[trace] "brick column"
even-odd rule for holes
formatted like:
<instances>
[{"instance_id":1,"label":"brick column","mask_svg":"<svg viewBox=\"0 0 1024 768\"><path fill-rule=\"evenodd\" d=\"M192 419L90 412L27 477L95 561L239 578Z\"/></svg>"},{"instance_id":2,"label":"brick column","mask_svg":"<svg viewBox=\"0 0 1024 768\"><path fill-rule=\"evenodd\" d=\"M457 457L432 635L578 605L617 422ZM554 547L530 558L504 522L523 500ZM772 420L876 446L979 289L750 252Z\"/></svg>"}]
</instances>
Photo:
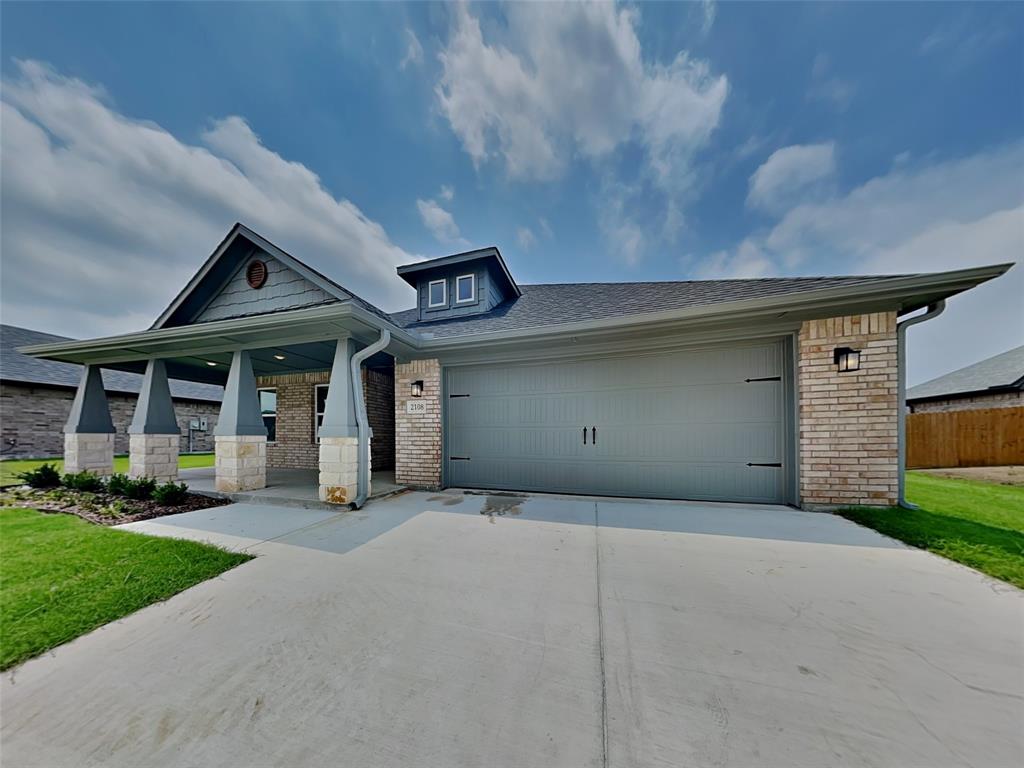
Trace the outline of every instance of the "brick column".
<instances>
[{"instance_id":1,"label":"brick column","mask_svg":"<svg viewBox=\"0 0 1024 768\"><path fill-rule=\"evenodd\" d=\"M249 351L236 351L233 356L217 425L215 429L215 462L216 490L227 493L260 489L266 486L266 429L263 422Z\"/></svg>"},{"instance_id":2,"label":"brick column","mask_svg":"<svg viewBox=\"0 0 1024 768\"><path fill-rule=\"evenodd\" d=\"M799 452L801 504L809 509L856 505L892 506L898 504L898 465L897 426L898 412L896 312L885 312L805 321L800 329L798 372L800 422ZM860 367L858 371L840 373L832 358L836 347L849 347L860 351Z\"/></svg>"},{"instance_id":3,"label":"brick column","mask_svg":"<svg viewBox=\"0 0 1024 768\"><path fill-rule=\"evenodd\" d=\"M178 456L180 444L180 432L170 393L165 363L155 359L148 362L142 386L136 405L132 422L128 429L129 435L129 475L134 478L148 477L160 481L167 482L176 480L178 476Z\"/></svg>"},{"instance_id":4,"label":"brick column","mask_svg":"<svg viewBox=\"0 0 1024 768\"><path fill-rule=\"evenodd\" d=\"M355 406L351 373L349 368L351 359L356 350L354 341L348 338L340 338L337 343L320 433L319 462L319 499L328 503L345 504L354 501L358 492L358 429L355 417Z\"/></svg>"},{"instance_id":5,"label":"brick column","mask_svg":"<svg viewBox=\"0 0 1024 768\"><path fill-rule=\"evenodd\" d=\"M441 367L436 358L395 364L395 467L396 483L414 488L438 489L441 485L442 436L441 383ZM423 396L418 398L411 395L411 384L416 381L423 381Z\"/></svg>"},{"instance_id":6,"label":"brick column","mask_svg":"<svg viewBox=\"0 0 1024 768\"><path fill-rule=\"evenodd\" d=\"M93 365L85 365L65 428L64 466L67 473L87 471L102 475L109 475L113 472L114 428L106 397L100 369Z\"/></svg>"}]
</instances>

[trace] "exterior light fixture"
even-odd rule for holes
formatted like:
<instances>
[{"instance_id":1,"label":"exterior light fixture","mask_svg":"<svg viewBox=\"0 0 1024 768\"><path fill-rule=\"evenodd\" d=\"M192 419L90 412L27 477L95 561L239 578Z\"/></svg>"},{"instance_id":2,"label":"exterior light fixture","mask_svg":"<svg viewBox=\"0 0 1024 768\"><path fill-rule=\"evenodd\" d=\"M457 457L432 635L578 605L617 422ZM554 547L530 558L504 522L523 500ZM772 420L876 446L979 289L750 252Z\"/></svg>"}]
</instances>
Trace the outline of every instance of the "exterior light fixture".
<instances>
[{"instance_id":1,"label":"exterior light fixture","mask_svg":"<svg viewBox=\"0 0 1024 768\"><path fill-rule=\"evenodd\" d=\"M216 362L212 361L208 361L205 363L209 366L216 366L217 364Z\"/></svg>"},{"instance_id":2,"label":"exterior light fixture","mask_svg":"<svg viewBox=\"0 0 1024 768\"><path fill-rule=\"evenodd\" d=\"M859 370L860 364L860 351L849 348L843 347L834 349L834 362L839 372L851 372Z\"/></svg>"},{"instance_id":3,"label":"exterior light fixture","mask_svg":"<svg viewBox=\"0 0 1024 768\"><path fill-rule=\"evenodd\" d=\"M421 381L413 381L411 384L411 396L418 398L423 396L424 382L420 380Z\"/></svg>"},{"instance_id":4,"label":"exterior light fixture","mask_svg":"<svg viewBox=\"0 0 1024 768\"><path fill-rule=\"evenodd\" d=\"M284 360L286 356L279 354L274 354L273 357L277 360Z\"/></svg>"}]
</instances>

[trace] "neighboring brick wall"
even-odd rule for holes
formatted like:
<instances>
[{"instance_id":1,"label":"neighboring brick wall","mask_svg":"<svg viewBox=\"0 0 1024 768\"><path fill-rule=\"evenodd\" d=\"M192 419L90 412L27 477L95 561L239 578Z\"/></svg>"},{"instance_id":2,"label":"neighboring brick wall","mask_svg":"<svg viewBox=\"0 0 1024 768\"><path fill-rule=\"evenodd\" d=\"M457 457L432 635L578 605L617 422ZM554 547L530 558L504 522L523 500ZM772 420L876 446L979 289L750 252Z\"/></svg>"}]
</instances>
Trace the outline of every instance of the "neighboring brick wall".
<instances>
[{"instance_id":1,"label":"neighboring brick wall","mask_svg":"<svg viewBox=\"0 0 1024 768\"><path fill-rule=\"evenodd\" d=\"M315 386L330 383L330 371L309 372L257 377L258 387L274 387L277 391L277 411L276 442L267 444L267 466L274 468L319 469L319 449L314 432ZM394 417L393 404L394 382L388 370L364 370L364 395L367 405L368 419L373 432L371 465L374 470L392 469L394 462Z\"/></svg>"},{"instance_id":2,"label":"neighboring brick wall","mask_svg":"<svg viewBox=\"0 0 1024 768\"><path fill-rule=\"evenodd\" d=\"M941 412L1015 407L1024 405L1024 392L1017 391L1015 392L1004 392L972 396L920 402L909 404L909 410L914 413Z\"/></svg>"},{"instance_id":3,"label":"neighboring brick wall","mask_svg":"<svg viewBox=\"0 0 1024 768\"><path fill-rule=\"evenodd\" d=\"M58 457L63 455L65 445L63 430L75 394L73 389L35 386L12 382L3 382L0 386L0 426L3 458ZM220 404L203 401L174 400L174 405L181 433L180 452L188 451L187 429L190 418L204 416L208 418L208 431L194 433L193 450L197 452L214 450L213 430L219 414ZM137 399L135 395L107 392L108 404L116 431L114 449L117 454L127 454L129 449L127 429L132 419Z\"/></svg>"},{"instance_id":4,"label":"neighboring brick wall","mask_svg":"<svg viewBox=\"0 0 1024 768\"><path fill-rule=\"evenodd\" d=\"M442 433L441 428L441 367L436 359L414 361L407 364L395 364L395 423L396 443L395 464L396 482L407 486L433 489L441 486ZM424 393L422 398L412 398L410 394L411 383L418 380L424 381ZM411 401L418 401L424 404L425 412L421 414L408 414L405 405Z\"/></svg>"},{"instance_id":5,"label":"neighboring brick wall","mask_svg":"<svg viewBox=\"0 0 1024 768\"><path fill-rule=\"evenodd\" d=\"M867 505L896 505L898 493L897 419L898 415L896 313L888 312L816 320L803 323L799 336L800 484L802 505L812 508L860 504ZM860 350L860 371L839 374L833 361L833 349L844 346Z\"/></svg>"}]
</instances>

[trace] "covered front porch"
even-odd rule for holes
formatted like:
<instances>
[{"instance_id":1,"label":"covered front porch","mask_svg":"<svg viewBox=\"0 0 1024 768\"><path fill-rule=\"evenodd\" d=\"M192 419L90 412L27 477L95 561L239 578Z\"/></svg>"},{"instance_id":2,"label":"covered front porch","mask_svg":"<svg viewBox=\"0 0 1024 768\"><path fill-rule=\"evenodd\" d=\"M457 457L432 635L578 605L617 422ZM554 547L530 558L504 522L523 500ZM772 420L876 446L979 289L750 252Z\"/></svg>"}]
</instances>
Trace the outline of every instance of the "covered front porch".
<instances>
[{"instance_id":1,"label":"covered front porch","mask_svg":"<svg viewBox=\"0 0 1024 768\"><path fill-rule=\"evenodd\" d=\"M65 459L67 470L111 475L113 462L113 427L100 375L103 368L144 372L144 382L129 431L130 475L166 482L180 479L197 491L266 499L289 500L296 505L363 504L368 498L395 492L395 358L410 351L404 332L360 307L347 303L153 330L111 338L60 344L59 358L84 364L83 374L65 430ZM216 456L214 469L178 471L177 458L181 428L176 420L168 383L171 378L224 384L224 396L218 416L187 428L213 432Z\"/></svg>"}]
</instances>

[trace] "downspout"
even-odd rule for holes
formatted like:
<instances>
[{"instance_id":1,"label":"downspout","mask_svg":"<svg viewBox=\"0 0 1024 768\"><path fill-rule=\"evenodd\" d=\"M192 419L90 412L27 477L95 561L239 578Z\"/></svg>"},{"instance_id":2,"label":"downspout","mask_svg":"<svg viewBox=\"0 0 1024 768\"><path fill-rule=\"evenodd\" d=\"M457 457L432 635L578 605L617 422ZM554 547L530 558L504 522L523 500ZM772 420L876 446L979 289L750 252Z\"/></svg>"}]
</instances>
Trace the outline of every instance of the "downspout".
<instances>
[{"instance_id":1,"label":"downspout","mask_svg":"<svg viewBox=\"0 0 1024 768\"><path fill-rule=\"evenodd\" d=\"M911 510L919 508L908 501L905 496L906 442L906 392L905 369L905 340L906 330L909 326L917 324L933 318L941 314L945 308L945 300L943 299L929 305L925 313L897 322L897 343L898 411L897 431L898 441L898 506Z\"/></svg>"},{"instance_id":2,"label":"downspout","mask_svg":"<svg viewBox=\"0 0 1024 768\"><path fill-rule=\"evenodd\" d=\"M382 328L379 340L352 355L350 362L350 369L357 426L358 451L357 458L357 494L352 506L357 510L364 505L369 494L370 468L370 440L372 433L368 421L362 379L362 365L363 361L386 348L390 343L391 335L388 330Z\"/></svg>"}]
</instances>

